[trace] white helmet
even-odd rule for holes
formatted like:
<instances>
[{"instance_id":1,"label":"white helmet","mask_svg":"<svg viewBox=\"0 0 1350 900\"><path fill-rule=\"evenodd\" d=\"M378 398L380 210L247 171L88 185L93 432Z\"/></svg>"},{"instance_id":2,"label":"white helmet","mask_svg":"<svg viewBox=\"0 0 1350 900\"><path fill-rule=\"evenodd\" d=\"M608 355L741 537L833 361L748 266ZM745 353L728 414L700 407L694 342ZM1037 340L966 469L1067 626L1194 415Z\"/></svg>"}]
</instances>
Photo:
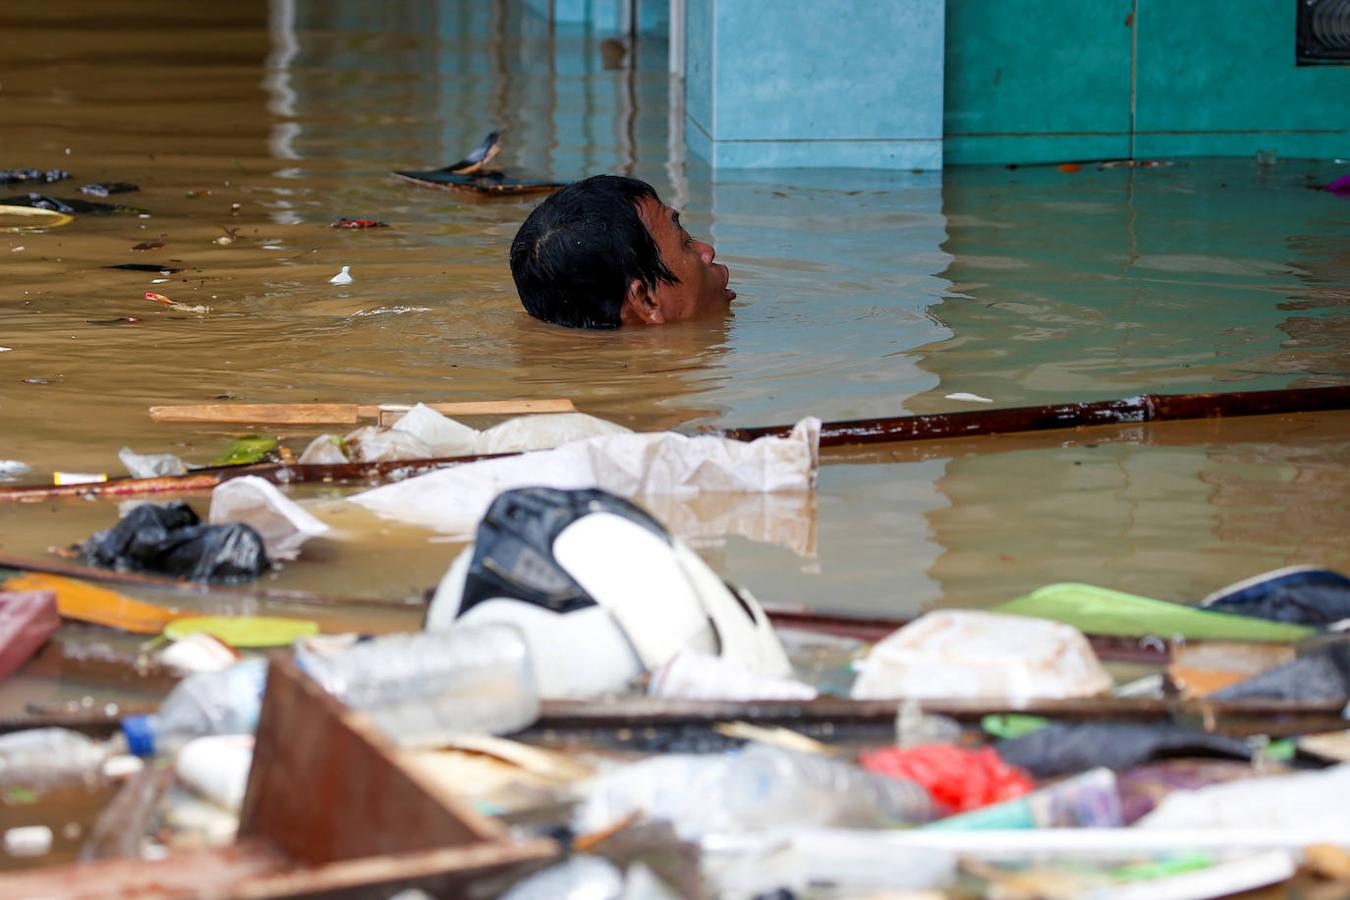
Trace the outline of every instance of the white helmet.
<instances>
[{"instance_id":1,"label":"white helmet","mask_svg":"<svg viewBox=\"0 0 1350 900\"><path fill-rule=\"evenodd\" d=\"M621 690L645 671L658 668L686 647L713 654L759 674L781 677L790 674L790 663L765 614L753 597L724 583L698 556L643 510L623 499L598 489L564 490L536 487L506 491L496 498L479 525L476 540L456 559L438 586L424 622L427 630L442 630L459 623L507 622L521 628L531 652L541 697L585 696Z\"/></svg>"}]
</instances>

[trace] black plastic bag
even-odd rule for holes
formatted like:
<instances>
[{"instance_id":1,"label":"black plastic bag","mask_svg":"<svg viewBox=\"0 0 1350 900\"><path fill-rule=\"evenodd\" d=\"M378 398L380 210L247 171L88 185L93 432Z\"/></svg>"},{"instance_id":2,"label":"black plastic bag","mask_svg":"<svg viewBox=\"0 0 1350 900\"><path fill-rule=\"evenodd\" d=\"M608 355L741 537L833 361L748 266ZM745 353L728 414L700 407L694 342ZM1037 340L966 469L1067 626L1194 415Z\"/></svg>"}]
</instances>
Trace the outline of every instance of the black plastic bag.
<instances>
[{"instance_id":1,"label":"black plastic bag","mask_svg":"<svg viewBox=\"0 0 1350 900\"><path fill-rule=\"evenodd\" d=\"M1022 737L1001 741L994 747L1000 757L1010 764L1023 768L1039 778L1076 773L1100 766L1118 770L1156 759L1182 756L1251 758L1251 748L1242 741L1166 722L1155 723L1100 722L1078 724L1052 723Z\"/></svg>"},{"instance_id":2,"label":"black plastic bag","mask_svg":"<svg viewBox=\"0 0 1350 900\"><path fill-rule=\"evenodd\" d=\"M240 581L253 579L271 567L262 539L254 529L242 523L215 525L202 524L194 511L186 503L177 502L162 505L146 504L138 506L112 528L93 535L79 547L89 563L97 566L163 574L196 581Z\"/></svg>"},{"instance_id":3,"label":"black plastic bag","mask_svg":"<svg viewBox=\"0 0 1350 900\"><path fill-rule=\"evenodd\" d=\"M1335 642L1319 647L1285 664L1258 674L1211 694L1213 700L1235 700L1253 698L1268 698L1311 701L1320 700L1343 702L1350 701L1350 642L1338 636Z\"/></svg>"},{"instance_id":4,"label":"black plastic bag","mask_svg":"<svg viewBox=\"0 0 1350 900\"><path fill-rule=\"evenodd\" d=\"M1350 578L1331 570L1312 567L1295 567L1266 573L1225 588L1202 601L1202 606L1208 610L1256 617L1274 621L1324 627L1344 619L1350 619Z\"/></svg>"}]
</instances>

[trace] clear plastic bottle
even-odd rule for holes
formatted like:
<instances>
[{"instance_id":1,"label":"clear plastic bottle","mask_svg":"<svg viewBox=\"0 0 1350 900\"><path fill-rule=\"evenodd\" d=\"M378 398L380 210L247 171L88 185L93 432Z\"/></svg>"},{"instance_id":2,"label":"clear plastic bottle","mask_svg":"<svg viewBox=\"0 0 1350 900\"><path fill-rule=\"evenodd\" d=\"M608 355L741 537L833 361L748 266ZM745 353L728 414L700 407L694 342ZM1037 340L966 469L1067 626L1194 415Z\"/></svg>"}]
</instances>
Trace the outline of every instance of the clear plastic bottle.
<instances>
[{"instance_id":1,"label":"clear plastic bottle","mask_svg":"<svg viewBox=\"0 0 1350 900\"><path fill-rule=\"evenodd\" d=\"M349 706L364 712L393 740L406 747L430 747L451 738L475 734L501 734L518 730L532 723L539 715L539 699L528 648L520 631L511 625L496 624L477 626L457 626L447 631L382 635L331 655L300 650L299 662L306 672L327 690Z\"/></svg>"},{"instance_id":2,"label":"clear plastic bottle","mask_svg":"<svg viewBox=\"0 0 1350 900\"><path fill-rule=\"evenodd\" d=\"M666 754L613 770L589 783L585 799L576 812L572 827L579 833L599 831L639 810L652 820L668 820L683 838L693 840L711 833L735 833L780 827L883 828L922 823L933 819L934 805L927 791L917 783L870 773L841 760L764 745L751 745L738 752L720 755Z\"/></svg>"},{"instance_id":3,"label":"clear plastic bottle","mask_svg":"<svg viewBox=\"0 0 1350 900\"><path fill-rule=\"evenodd\" d=\"M214 734L252 734L256 729L267 672L267 659L257 658L243 661L221 671L194 674L180 682L167 696L156 714L126 717L121 724L130 752L140 756L151 756L174 751L194 738Z\"/></svg>"},{"instance_id":4,"label":"clear plastic bottle","mask_svg":"<svg viewBox=\"0 0 1350 900\"><path fill-rule=\"evenodd\" d=\"M60 728L41 728L16 732L0 736L0 786L19 785L32 788L39 788L83 782L92 783L100 780L102 767L112 748L80 733Z\"/></svg>"}]
</instances>

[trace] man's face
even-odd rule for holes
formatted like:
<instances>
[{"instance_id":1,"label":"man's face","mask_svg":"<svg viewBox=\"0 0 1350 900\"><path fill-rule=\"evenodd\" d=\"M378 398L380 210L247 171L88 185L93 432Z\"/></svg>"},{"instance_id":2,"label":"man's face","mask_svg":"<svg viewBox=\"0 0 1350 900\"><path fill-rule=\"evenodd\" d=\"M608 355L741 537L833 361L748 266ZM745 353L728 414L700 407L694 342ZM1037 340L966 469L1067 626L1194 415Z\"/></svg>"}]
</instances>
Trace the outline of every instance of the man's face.
<instances>
[{"instance_id":1,"label":"man's face","mask_svg":"<svg viewBox=\"0 0 1350 900\"><path fill-rule=\"evenodd\" d=\"M728 288L729 269L716 261L712 245L693 239L680 223L678 214L669 207L650 198L641 198L637 204L638 215L652 237L665 264L678 279L677 285L658 282L654 289L648 289L635 282L636 292L632 290L621 314L624 324L661 324L725 312L736 293Z\"/></svg>"}]
</instances>

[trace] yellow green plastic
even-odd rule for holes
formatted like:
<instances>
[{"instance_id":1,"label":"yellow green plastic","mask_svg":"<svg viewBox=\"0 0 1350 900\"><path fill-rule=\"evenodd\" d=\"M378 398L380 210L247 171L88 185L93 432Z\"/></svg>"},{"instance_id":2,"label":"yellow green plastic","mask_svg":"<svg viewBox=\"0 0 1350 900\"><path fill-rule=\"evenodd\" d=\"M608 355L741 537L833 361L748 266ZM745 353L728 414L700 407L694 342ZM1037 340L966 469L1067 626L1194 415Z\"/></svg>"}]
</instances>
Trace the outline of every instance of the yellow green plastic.
<instances>
[{"instance_id":1,"label":"yellow green plastic","mask_svg":"<svg viewBox=\"0 0 1350 900\"><path fill-rule=\"evenodd\" d=\"M287 646L298 638L319 634L319 623L309 620L274 617L250 617L204 616L177 619L165 626L164 635L171 639L179 640L193 633L207 633L233 648L261 648Z\"/></svg>"},{"instance_id":2,"label":"yellow green plastic","mask_svg":"<svg viewBox=\"0 0 1350 900\"><path fill-rule=\"evenodd\" d=\"M1190 640L1221 640L1267 642L1294 642L1317 632L1314 628L1200 609L1081 583L1060 583L1046 586L998 606L990 611L1046 619L1072 625L1089 634L1129 637L1157 636L1168 639L1178 637Z\"/></svg>"}]
</instances>

